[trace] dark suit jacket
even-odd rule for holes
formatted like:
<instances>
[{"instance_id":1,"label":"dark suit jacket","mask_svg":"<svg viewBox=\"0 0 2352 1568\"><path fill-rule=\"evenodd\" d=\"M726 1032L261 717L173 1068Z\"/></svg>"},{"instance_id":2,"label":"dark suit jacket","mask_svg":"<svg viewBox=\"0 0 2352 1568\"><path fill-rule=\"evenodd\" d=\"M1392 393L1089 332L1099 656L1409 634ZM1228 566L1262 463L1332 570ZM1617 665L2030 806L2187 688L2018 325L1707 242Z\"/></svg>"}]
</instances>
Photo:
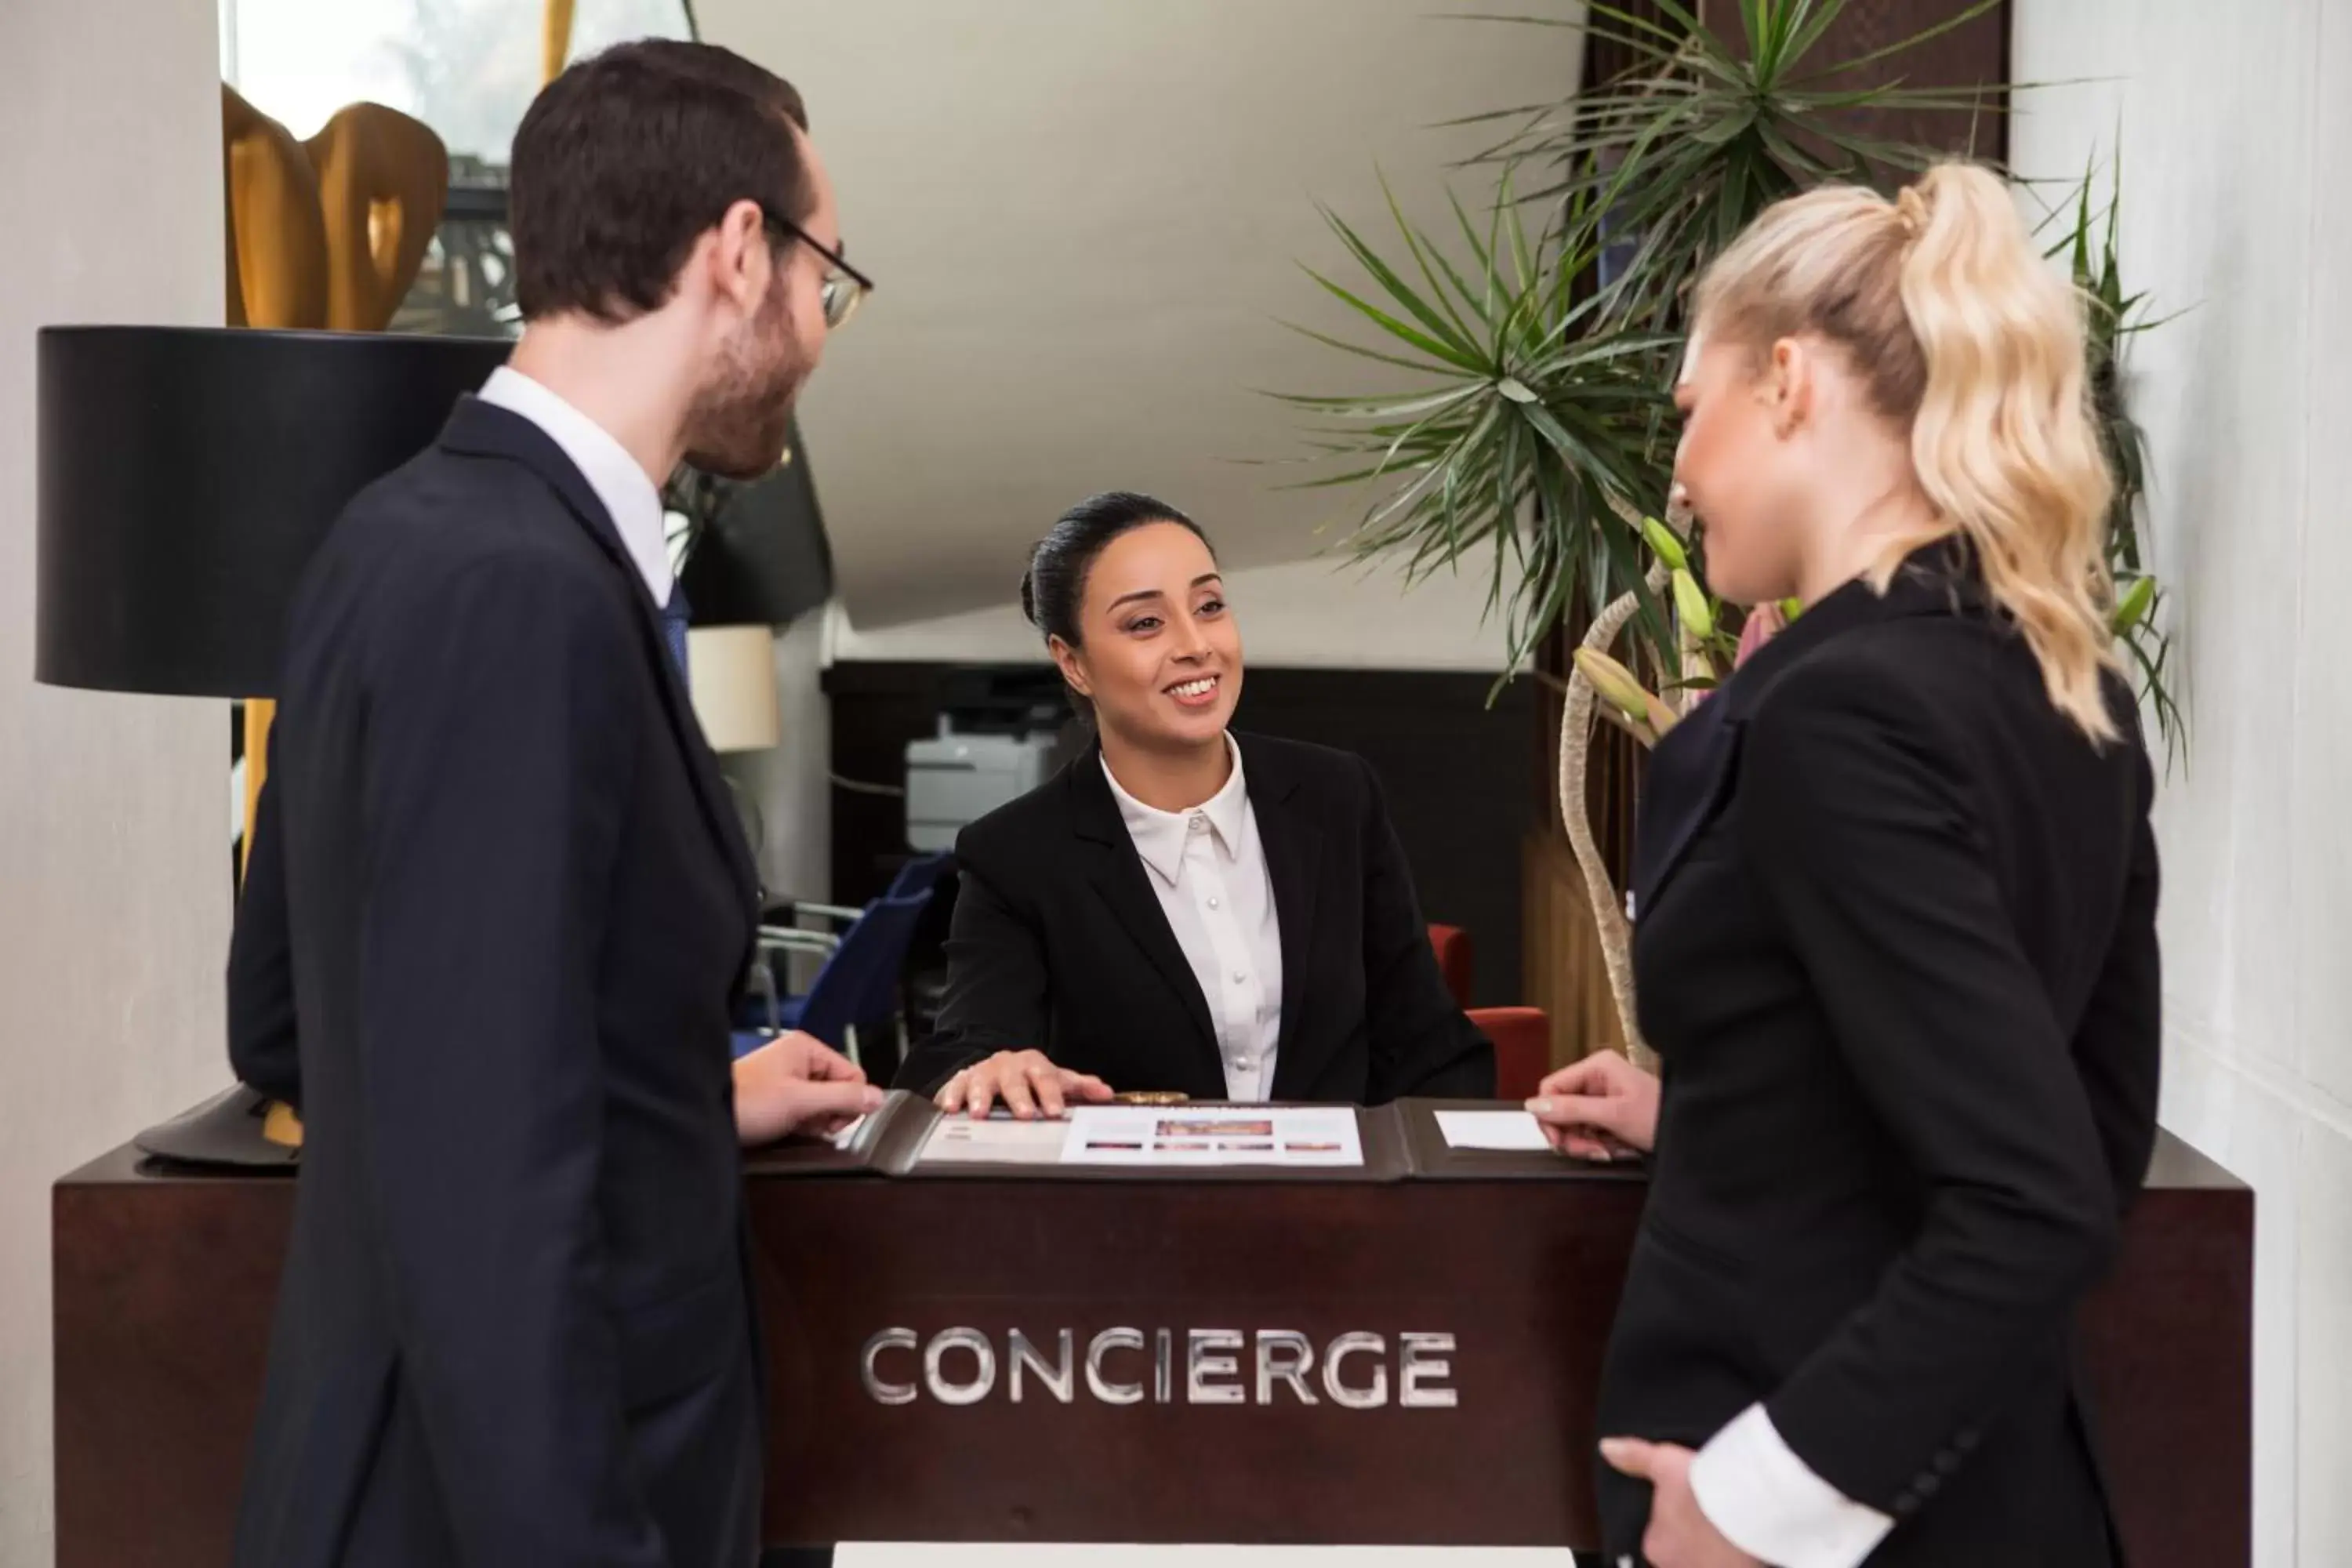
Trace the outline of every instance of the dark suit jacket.
<instances>
[{"instance_id":1,"label":"dark suit jacket","mask_svg":"<svg viewBox=\"0 0 2352 1568\"><path fill-rule=\"evenodd\" d=\"M2096 749L2047 700L2036 662L1956 557L1940 546L1915 556L1882 599L1858 583L1826 597L1760 651L1656 750L1637 840L1635 955L1643 1027L1664 1065L1653 1186L1603 1376L1601 1429L1696 1446L1759 1399L1796 1456L1842 1492L1899 1521L1873 1563L2078 1567L2105 1561L2105 1506L2073 1383L2068 1341L2074 1304L2104 1270L2152 1150L2158 1068L2158 863L2147 816L2153 785L2127 691L2109 692L2126 738ZM1607 1474L1601 1488L1611 1552L1633 1551L1647 1510L1647 1490Z\"/></svg>"},{"instance_id":2,"label":"dark suit jacket","mask_svg":"<svg viewBox=\"0 0 2352 1568\"><path fill-rule=\"evenodd\" d=\"M1039 1048L1062 1067L1099 1076L1119 1091L1181 1091L1202 1100L1225 1098L1224 1068L1207 1003L1157 899L1105 777L1098 749L1092 747L1045 784L965 828L956 847L961 879L951 925L948 994L935 1036L909 1054L897 1082L929 1094L963 1067L1001 1050ZM1276 907L1283 962L1283 1000L1272 1100L1377 1104L1404 1095L1488 1097L1495 1088L1493 1049L1447 994L1376 778L1360 757L1304 743L1246 735L1238 739Z\"/></svg>"},{"instance_id":3,"label":"dark suit jacket","mask_svg":"<svg viewBox=\"0 0 2352 1568\"><path fill-rule=\"evenodd\" d=\"M588 483L538 428L509 412L467 399L436 446L356 500L330 534L296 598L270 774L230 966L232 1057L242 1079L298 1103L307 1130L295 1216L235 1553L244 1568L438 1563L747 1566L756 1553L761 1404L740 1220L741 1166L733 1126L729 1008L754 937L754 876L724 789L665 648L655 606Z\"/></svg>"}]
</instances>

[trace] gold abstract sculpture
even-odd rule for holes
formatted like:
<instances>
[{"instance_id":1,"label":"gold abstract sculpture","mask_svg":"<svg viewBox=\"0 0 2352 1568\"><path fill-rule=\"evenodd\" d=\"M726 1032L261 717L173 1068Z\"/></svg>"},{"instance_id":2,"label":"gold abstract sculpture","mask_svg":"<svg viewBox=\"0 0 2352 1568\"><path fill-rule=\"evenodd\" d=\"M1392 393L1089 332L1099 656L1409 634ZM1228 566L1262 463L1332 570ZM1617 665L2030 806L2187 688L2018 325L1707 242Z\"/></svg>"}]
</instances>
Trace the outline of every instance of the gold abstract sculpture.
<instances>
[{"instance_id":1,"label":"gold abstract sculpture","mask_svg":"<svg viewBox=\"0 0 2352 1568\"><path fill-rule=\"evenodd\" d=\"M300 142L223 84L223 140L227 251L226 320L228 325L316 329L325 325L326 249L317 174Z\"/></svg>"},{"instance_id":2,"label":"gold abstract sculpture","mask_svg":"<svg viewBox=\"0 0 2352 1568\"><path fill-rule=\"evenodd\" d=\"M542 82L551 81L562 70L568 57L574 14L574 0L545 0L542 19Z\"/></svg>"},{"instance_id":3,"label":"gold abstract sculpture","mask_svg":"<svg viewBox=\"0 0 2352 1568\"><path fill-rule=\"evenodd\" d=\"M376 331L388 326L421 268L442 215L449 182L449 158L437 134L408 115L369 102L345 107L303 145L315 170L326 246L326 324L331 330Z\"/></svg>"}]
</instances>

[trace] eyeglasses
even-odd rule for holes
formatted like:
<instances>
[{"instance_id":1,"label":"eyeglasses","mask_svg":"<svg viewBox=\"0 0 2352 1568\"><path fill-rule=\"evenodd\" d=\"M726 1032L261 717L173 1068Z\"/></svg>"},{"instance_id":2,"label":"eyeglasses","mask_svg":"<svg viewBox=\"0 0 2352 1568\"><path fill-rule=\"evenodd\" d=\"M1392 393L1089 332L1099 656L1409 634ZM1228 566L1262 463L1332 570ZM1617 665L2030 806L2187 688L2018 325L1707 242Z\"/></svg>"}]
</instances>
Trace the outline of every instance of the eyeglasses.
<instances>
[{"instance_id":1,"label":"eyeglasses","mask_svg":"<svg viewBox=\"0 0 2352 1568\"><path fill-rule=\"evenodd\" d=\"M830 265L820 285L820 300L827 329L839 329L852 318L865 296L875 289L875 282L846 261L841 251L823 245L799 225L761 207L766 228L781 237L796 239L808 247Z\"/></svg>"}]
</instances>

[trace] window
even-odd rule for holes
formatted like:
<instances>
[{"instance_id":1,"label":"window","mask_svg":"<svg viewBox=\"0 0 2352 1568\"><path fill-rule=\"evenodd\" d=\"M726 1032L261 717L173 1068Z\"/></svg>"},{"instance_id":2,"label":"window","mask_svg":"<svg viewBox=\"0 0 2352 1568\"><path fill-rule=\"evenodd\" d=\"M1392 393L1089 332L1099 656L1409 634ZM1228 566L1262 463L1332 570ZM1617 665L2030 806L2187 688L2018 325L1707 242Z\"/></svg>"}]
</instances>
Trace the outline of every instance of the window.
<instances>
[{"instance_id":1,"label":"window","mask_svg":"<svg viewBox=\"0 0 2352 1568\"><path fill-rule=\"evenodd\" d=\"M490 167L503 167L520 119L541 84L541 3L534 0L223 0L223 77L257 108L302 138L314 133L335 110L351 102L370 100L413 115L436 130L455 156L469 156ZM574 58L626 38L649 36L686 37L690 30L684 0L577 0L572 46Z\"/></svg>"}]
</instances>

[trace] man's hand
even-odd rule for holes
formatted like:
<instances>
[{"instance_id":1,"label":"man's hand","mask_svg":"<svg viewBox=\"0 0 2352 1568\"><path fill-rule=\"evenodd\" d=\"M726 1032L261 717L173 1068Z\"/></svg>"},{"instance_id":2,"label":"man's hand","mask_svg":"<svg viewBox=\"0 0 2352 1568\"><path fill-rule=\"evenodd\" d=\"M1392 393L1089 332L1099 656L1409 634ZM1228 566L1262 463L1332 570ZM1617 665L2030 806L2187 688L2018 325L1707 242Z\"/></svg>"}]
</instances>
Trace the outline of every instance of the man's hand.
<instances>
[{"instance_id":1,"label":"man's hand","mask_svg":"<svg viewBox=\"0 0 2352 1568\"><path fill-rule=\"evenodd\" d=\"M1650 1521L1643 1543L1643 1557L1655 1568L1768 1568L1723 1537L1701 1510L1688 1479L1694 1451L1679 1447L1617 1436L1601 1441L1601 1451L1605 1462L1623 1475L1648 1481L1654 1489Z\"/></svg>"},{"instance_id":2,"label":"man's hand","mask_svg":"<svg viewBox=\"0 0 2352 1568\"><path fill-rule=\"evenodd\" d=\"M1099 1079L1057 1068L1042 1051L1001 1052L956 1074L936 1095L936 1105L944 1113L962 1112L975 1118L986 1117L999 1098L1016 1119L1030 1120L1039 1115L1057 1120L1071 1100L1102 1104L1115 1098L1113 1090Z\"/></svg>"},{"instance_id":3,"label":"man's hand","mask_svg":"<svg viewBox=\"0 0 2352 1568\"><path fill-rule=\"evenodd\" d=\"M828 1136L883 1104L883 1091L868 1084L861 1068L814 1037L794 1030L734 1061L735 1112L739 1141L748 1146L770 1142L794 1132Z\"/></svg>"}]
</instances>

